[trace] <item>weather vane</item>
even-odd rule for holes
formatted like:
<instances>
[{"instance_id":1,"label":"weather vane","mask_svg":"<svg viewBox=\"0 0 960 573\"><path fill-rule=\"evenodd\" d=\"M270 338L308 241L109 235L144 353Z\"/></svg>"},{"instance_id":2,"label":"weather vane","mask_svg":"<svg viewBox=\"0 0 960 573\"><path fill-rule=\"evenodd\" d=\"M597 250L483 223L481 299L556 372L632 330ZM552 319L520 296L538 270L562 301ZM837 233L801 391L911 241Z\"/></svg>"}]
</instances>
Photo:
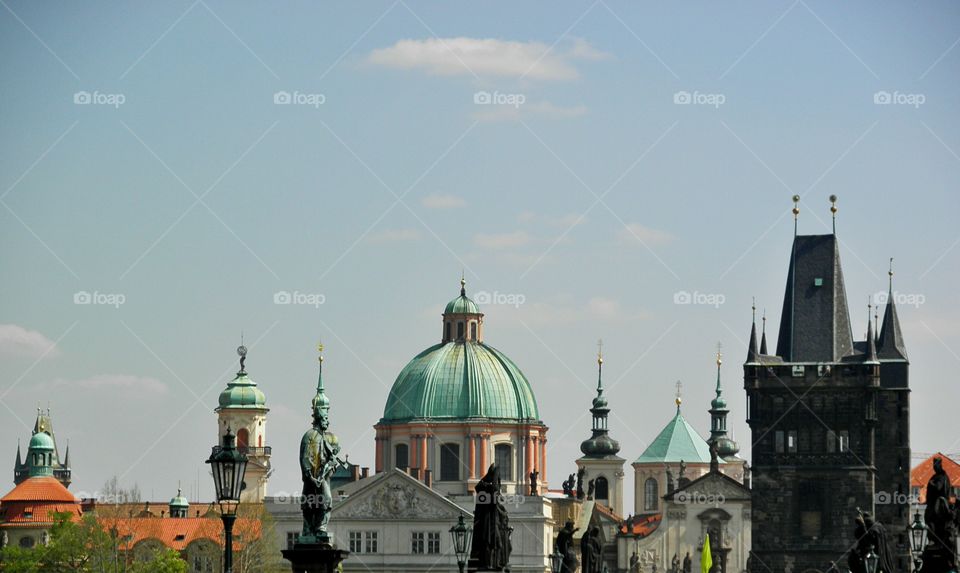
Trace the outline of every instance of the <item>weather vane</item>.
<instances>
[{"instance_id":1,"label":"weather vane","mask_svg":"<svg viewBox=\"0 0 960 573\"><path fill-rule=\"evenodd\" d=\"M245 360L247 353L247 349L243 343L243 334L241 334L241 345L237 348L236 352L240 357L240 371L243 372L245 371Z\"/></svg>"}]
</instances>

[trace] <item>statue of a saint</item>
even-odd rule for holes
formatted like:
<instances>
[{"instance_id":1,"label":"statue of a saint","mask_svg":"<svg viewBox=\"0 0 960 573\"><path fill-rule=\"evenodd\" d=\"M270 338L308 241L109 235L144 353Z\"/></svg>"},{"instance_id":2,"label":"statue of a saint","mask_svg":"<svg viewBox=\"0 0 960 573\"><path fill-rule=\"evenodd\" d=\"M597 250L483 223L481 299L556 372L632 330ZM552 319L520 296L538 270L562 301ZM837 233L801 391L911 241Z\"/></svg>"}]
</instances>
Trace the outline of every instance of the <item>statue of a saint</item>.
<instances>
[{"instance_id":1,"label":"statue of a saint","mask_svg":"<svg viewBox=\"0 0 960 573\"><path fill-rule=\"evenodd\" d=\"M688 551L683 561L683 573L692 573L692 562L689 551Z\"/></svg>"},{"instance_id":2,"label":"statue of a saint","mask_svg":"<svg viewBox=\"0 0 960 573\"><path fill-rule=\"evenodd\" d=\"M881 523L875 521L869 512L860 512L858 507L858 514L855 520L855 529L854 534L857 541L856 547L851 550L848 559L848 564L852 573L865 573L866 568L864 559L871 551L878 556L878 571L897 571L893 567L894 558L885 529Z\"/></svg>"},{"instance_id":3,"label":"statue of a saint","mask_svg":"<svg viewBox=\"0 0 960 573\"><path fill-rule=\"evenodd\" d=\"M477 569L493 571L501 571L508 565L511 551L509 518L502 502L500 475L495 463L491 464L486 474L475 486L476 496L470 566L471 570Z\"/></svg>"},{"instance_id":4,"label":"statue of a saint","mask_svg":"<svg viewBox=\"0 0 960 573\"><path fill-rule=\"evenodd\" d=\"M336 457L340 450L337 438L328 432L330 403L323 388L322 373L318 379L317 392L312 402L312 427L305 432L301 440L300 449L300 463L303 486L301 504L303 519L302 533L299 539L299 544L333 544L327 529L332 508L332 497L330 485L330 478L341 461Z\"/></svg>"},{"instance_id":5,"label":"statue of a saint","mask_svg":"<svg viewBox=\"0 0 960 573\"><path fill-rule=\"evenodd\" d=\"M562 556L561 573L575 573L577 568L577 561L576 552L574 546L573 534L579 529L574 527L573 521L567 521L563 529L558 533L554 546L554 551Z\"/></svg>"},{"instance_id":6,"label":"statue of a saint","mask_svg":"<svg viewBox=\"0 0 960 573\"><path fill-rule=\"evenodd\" d=\"M595 479L591 479L588 482L587 500L593 500L595 491Z\"/></svg>"},{"instance_id":7,"label":"statue of a saint","mask_svg":"<svg viewBox=\"0 0 960 573\"><path fill-rule=\"evenodd\" d=\"M671 573L680 573L680 560L678 554L675 553L671 563Z\"/></svg>"},{"instance_id":8,"label":"statue of a saint","mask_svg":"<svg viewBox=\"0 0 960 573\"><path fill-rule=\"evenodd\" d=\"M537 483L538 485L539 472L536 470L532 470L529 475L530 496L538 496L538 490Z\"/></svg>"},{"instance_id":9,"label":"statue of a saint","mask_svg":"<svg viewBox=\"0 0 960 573\"><path fill-rule=\"evenodd\" d=\"M588 531L581 539L581 565L582 573L602 573L602 548L600 542L600 533L599 528L595 526Z\"/></svg>"},{"instance_id":10,"label":"statue of a saint","mask_svg":"<svg viewBox=\"0 0 960 573\"><path fill-rule=\"evenodd\" d=\"M582 467L579 468L577 473L576 490L576 496L578 500L582 500L584 498L583 479L585 471Z\"/></svg>"}]
</instances>

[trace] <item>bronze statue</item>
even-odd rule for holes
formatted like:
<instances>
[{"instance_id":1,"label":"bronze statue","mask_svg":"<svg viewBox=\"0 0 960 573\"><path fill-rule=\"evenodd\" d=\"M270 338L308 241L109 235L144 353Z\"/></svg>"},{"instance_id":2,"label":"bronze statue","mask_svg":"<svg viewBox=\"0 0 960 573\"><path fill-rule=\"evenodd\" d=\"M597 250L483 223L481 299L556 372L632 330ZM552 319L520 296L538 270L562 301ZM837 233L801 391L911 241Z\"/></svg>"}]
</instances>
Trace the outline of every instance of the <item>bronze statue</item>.
<instances>
[{"instance_id":1,"label":"bronze statue","mask_svg":"<svg viewBox=\"0 0 960 573\"><path fill-rule=\"evenodd\" d=\"M892 572L896 571L893 566L894 559L885 529L881 523L875 521L869 512L862 512L858 507L858 514L855 520L855 532L856 546L850 552L848 559L848 564L852 573L866 573L866 568L864 559L871 551L878 556L878 571L887 572Z\"/></svg>"},{"instance_id":2,"label":"bronze statue","mask_svg":"<svg viewBox=\"0 0 960 573\"><path fill-rule=\"evenodd\" d=\"M577 568L577 561L576 552L574 546L573 534L579 529L574 527L573 521L567 521L563 529L560 530L555 541L554 548L555 553L559 553L562 557L561 573L575 573Z\"/></svg>"},{"instance_id":3,"label":"bronze statue","mask_svg":"<svg viewBox=\"0 0 960 573\"><path fill-rule=\"evenodd\" d=\"M680 560L678 554L675 553L671 563L671 573L680 573Z\"/></svg>"},{"instance_id":4,"label":"bronze statue","mask_svg":"<svg viewBox=\"0 0 960 573\"><path fill-rule=\"evenodd\" d=\"M574 493L574 488L575 478L574 474L569 474L568 479L562 482L563 494L569 497L573 497Z\"/></svg>"},{"instance_id":5,"label":"bronze statue","mask_svg":"<svg viewBox=\"0 0 960 573\"><path fill-rule=\"evenodd\" d=\"M602 548L599 537L600 533L599 528L595 526L581 539L581 563L582 573L602 573Z\"/></svg>"},{"instance_id":6,"label":"bronze statue","mask_svg":"<svg viewBox=\"0 0 960 573\"><path fill-rule=\"evenodd\" d=\"M692 562L689 551L688 551L683 561L683 573L692 573Z\"/></svg>"},{"instance_id":7,"label":"bronze statue","mask_svg":"<svg viewBox=\"0 0 960 573\"><path fill-rule=\"evenodd\" d=\"M303 485L301 504L301 510L303 514L303 529L298 543L332 545L332 540L327 530L332 508L332 498L330 484L330 478L341 462L337 457L340 447L336 437L328 432L330 403L324 391L321 368L316 394L312 401L312 427L305 432L301 440L300 449L300 463Z\"/></svg>"},{"instance_id":8,"label":"bronze statue","mask_svg":"<svg viewBox=\"0 0 960 573\"><path fill-rule=\"evenodd\" d=\"M595 486L595 479L591 479L588 481L587 500L594 500Z\"/></svg>"},{"instance_id":9,"label":"bronze statue","mask_svg":"<svg viewBox=\"0 0 960 573\"><path fill-rule=\"evenodd\" d=\"M533 496L538 496L538 490L537 485L539 476L539 472L536 470L530 471L529 477L530 483L529 481L530 495Z\"/></svg>"},{"instance_id":10,"label":"bronze statue","mask_svg":"<svg viewBox=\"0 0 960 573\"><path fill-rule=\"evenodd\" d=\"M576 490L576 496L578 500L582 500L584 498L583 481L585 471L582 467L579 468L577 473Z\"/></svg>"},{"instance_id":11,"label":"bronze statue","mask_svg":"<svg viewBox=\"0 0 960 573\"><path fill-rule=\"evenodd\" d=\"M502 571L508 566L511 550L509 518L502 502L500 475L495 463L491 464L486 474L475 486L476 495L472 544L470 562L470 570L479 569L493 571Z\"/></svg>"}]
</instances>

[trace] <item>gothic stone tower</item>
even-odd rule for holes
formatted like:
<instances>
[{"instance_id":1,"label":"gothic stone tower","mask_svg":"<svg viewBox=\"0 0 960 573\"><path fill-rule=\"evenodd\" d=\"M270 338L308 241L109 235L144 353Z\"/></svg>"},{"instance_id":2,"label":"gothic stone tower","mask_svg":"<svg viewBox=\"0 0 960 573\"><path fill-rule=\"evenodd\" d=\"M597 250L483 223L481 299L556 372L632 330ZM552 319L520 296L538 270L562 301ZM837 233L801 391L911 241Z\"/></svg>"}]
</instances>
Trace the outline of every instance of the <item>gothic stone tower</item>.
<instances>
[{"instance_id":1,"label":"gothic stone tower","mask_svg":"<svg viewBox=\"0 0 960 573\"><path fill-rule=\"evenodd\" d=\"M909 543L904 532L909 522L909 409L908 362L891 289L878 338L868 316L866 341L853 341L836 235L830 234L794 237L775 356L758 352L754 324L743 372L748 404L747 422L752 430L753 481L752 572L767 571L802 573L809 570L825 570L832 560L845 567L845 552L853 545L856 508L871 512L887 529L899 570L907 571Z\"/></svg>"}]
</instances>

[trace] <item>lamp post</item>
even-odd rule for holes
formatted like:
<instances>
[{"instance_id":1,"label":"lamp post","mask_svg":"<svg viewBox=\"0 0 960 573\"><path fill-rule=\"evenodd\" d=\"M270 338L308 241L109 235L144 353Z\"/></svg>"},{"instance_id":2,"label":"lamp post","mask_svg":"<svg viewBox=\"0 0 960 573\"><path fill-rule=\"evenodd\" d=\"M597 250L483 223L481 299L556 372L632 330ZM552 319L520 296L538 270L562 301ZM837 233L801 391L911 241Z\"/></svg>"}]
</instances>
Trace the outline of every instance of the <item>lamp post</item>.
<instances>
[{"instance_id":1,"label":"lamp post","mask_svg":"<svg viewBox=\"0 0 960 573\"><path fill-rule=\"evenodd\" d=\"M910 534L911 549L914 561L914 571L919 573L923 564L922 556L925 545L925 541L926 527L921 518L919 511L914 514L914 520L908 529Z\"/></svg>"},{"instance_id":2,"label":"lamp post","mask_svg":"<svg viewBox=\"0 0 960 573\"><path fill-rule=\"evenodd\" d=\"M244 485L244 476L248 459L235 448L235 437L228 426L227 432L223 437L223 446L215 446L210 457L206 462L211 465L216 491L216 497L221 509L221 518L223 522L225 534L224 567L225 573L232 573L232 530L240 500L240 495Z\"/></svg>"},{"instance_id":3,"label":"lamp post","mask_svg":"<svg viewBox=\"0 0 960 573\"><path fill-rule=\"evenodd\" d=\"M471 528L466 526L462 513L458 518L458 522L449 530L451 535L460 573L464 573L467 560L467 555L469 551L473 532Z\"/></svg>"},{"instance_id":4,"label":"lamp post","mask_svg":"<svg viewBox=\"0 0 960 573\"><path fill-rule=\"evenodd\" d=\"M871 544L868 549L867 555L864 557L864 561L866 573L877 573L879 558L874 552L874 548Z\"/></svg>"},{"instance_id":5,"label":"lamp post","mask_svg":"<svg viewBox=\"0 0 960 573\"><path fill-rule=\"evenodd\" d=\"M563 554L556 550L550 556L550 564L552 573L561 573L563 565Z\"/></svg>"}]
</instances>

